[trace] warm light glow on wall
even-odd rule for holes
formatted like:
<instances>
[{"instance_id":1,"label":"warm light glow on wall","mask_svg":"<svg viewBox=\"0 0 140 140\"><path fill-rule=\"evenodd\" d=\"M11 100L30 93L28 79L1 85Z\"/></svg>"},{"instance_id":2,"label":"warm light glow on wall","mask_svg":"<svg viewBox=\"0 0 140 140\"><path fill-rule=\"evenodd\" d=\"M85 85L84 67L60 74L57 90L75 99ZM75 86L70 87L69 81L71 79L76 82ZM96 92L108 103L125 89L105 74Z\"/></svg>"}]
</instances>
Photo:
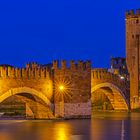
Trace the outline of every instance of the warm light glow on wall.
<instances>
[{"instance_id":1,"label":"warm light glow on wall","mask_svg":"<svg viewBox=\"0 0 140 140\"><path fill-rule=\"evenodd\" d=\"M71 81L68 79L59 77L59 78L55 80L55 93L58 98L63 96L64 100L66 98L71 98L70 94L71 96L71 88L72 90L71 85Z\"/></svg>"},{"instance_id":2,"label":"warm light glow on wall","mask_svg":"<svg viewBox=\"0 0 140 140\"><path fill-rule=\"evenodd\" d=\"M53 84L51 80L46 80L46 82L44 82L44 84L42 86L43 89L41 90L45 91L46 96L50 99L53 95Z\"/></svg>"}]
</instances>

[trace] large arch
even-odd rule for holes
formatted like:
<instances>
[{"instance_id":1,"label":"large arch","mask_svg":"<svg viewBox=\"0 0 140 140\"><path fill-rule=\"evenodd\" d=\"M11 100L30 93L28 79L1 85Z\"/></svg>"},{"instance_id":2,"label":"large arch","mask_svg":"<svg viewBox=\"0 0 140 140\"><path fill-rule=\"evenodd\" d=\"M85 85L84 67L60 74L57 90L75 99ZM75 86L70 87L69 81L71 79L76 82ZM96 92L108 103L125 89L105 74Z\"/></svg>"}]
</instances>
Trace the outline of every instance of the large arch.
<instances>
[{"instance_id":1,"label":"large arch","mask_svg":"<svg viewBox=\"0 0 140 140\"><path fill-rule=\"evenodd\" d=\"M26 104L28 107L29 110L29 107L31 112L31 109L34 114L34 118L53 118L53 113L51 103L47 97L42 93L32 88L26 87L20 87L18 88L12 88L6 92L1 95L0 98L0 103L4 103L2 102L9 98L15 96L19 98L21 99L19 100L26 102ZM33 98L29 97L30 94L31 96L32 94ZM27 92L28 96L26 94Z\"/></svg>"},{"instance_id":2,"label":"large arch","mask_svg":"<svg viewBox=\"0 0 140 140\"><path fill-rule=\"evenodd\" d=\"M51 106L51 103L47 97L42 93L32 88L26 87L20 87L18 88L12 88L6 92L1 95L0 96L0 104L2 102L9 97L20 93L29 93L38 97L44 101L47 105Z\"/></svg>"},{"instance_id":3,"label":"large arch","mask_svg":"<svg viewBox=\"0 0 140 140\"><path fill-rule=\"evenodd\" d=\"M91 93L92 95L95 91L99 90L99 89L103 91L106 96L107 96L111 103L115 111L116 110L128 110L129 108L129 104L124 94L120 88L119 88L115 85L111 83L105 82L106 83L101 83L96 85L91 88ZM108 92L107 91L105 88L110 88L112 90L112 94Z\"/></svg>"}]
</instances>

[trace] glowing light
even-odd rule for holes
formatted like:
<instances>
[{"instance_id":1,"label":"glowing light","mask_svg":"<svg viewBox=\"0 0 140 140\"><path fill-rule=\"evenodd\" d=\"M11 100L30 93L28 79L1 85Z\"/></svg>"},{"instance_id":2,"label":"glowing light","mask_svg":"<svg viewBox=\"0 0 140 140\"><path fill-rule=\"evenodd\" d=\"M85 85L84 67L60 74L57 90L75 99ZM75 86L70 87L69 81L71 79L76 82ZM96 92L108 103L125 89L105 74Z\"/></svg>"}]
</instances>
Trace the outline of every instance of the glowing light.
<instances>
[{"instance_id":1,"label":"glowing light","mask_svg":"<svg viewBox=\"0 0 140 140\"><path fill-rule=\"evenodd\" d=\"M55 130L57 130L55 135L54 136L56 140L69 140L72 132L71 131L72 127L71 129L70 125L62 123L58 124L55 124L54 126Z\"/></svg>"},{"instance_id":2,"label":"glowing light","mask_svg":"<svg viewBox=\"0 0 140 140\"><path fill-rule=\"evenodd\" d=\"M64 90L64 86L62 85L60 85L59 88L61 91Z\"/></svg>"},{"instance_id":3,"label":"glowing light","mask_svg":"<svg viewBox=\"0 0 140 140\"><path fill-rule=\"evenodd\" d=\"M121 79L123 79L121 80L125 79L122 75L120 78Z\"/></svg>"},{"instance_id":4,"label":"glowing light","mask_svg":"<svg viewBox=\"0 0 140 140\"><path fill-rule=\"evenodd\" d=\"M59 78L55 79L55 88L56 86L55 91L55 95L56 99L62 99L63 97L64 101L66 99L67 100L68 98L68 101L71 97L71 92L72 88L70 87L72 87L71 80L69 78L57 77Z\"/></svg>"}]
</instances>

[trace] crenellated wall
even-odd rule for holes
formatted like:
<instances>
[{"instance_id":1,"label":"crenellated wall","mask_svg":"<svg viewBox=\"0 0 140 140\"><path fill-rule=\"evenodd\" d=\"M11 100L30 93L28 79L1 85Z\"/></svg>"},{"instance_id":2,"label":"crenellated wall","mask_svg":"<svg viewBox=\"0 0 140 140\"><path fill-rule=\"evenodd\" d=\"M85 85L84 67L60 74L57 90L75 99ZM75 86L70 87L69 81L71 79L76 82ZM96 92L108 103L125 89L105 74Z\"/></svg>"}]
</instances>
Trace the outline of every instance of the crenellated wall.
<instances>
[{"instance_id":1,"label":"crenellated wall","mask_svg":"<svg viewBox=\"0 0 140 140\"><path fill-rule=\"evenodd\" d=\"M62 60L60 63L58 60L54 60L56 61L53 61L53 67L55 70L59 70L57 69L62 70L67 70L65 69L70 70L84 70L91 69L91 62L89 61L84 61L86 62L79 60L78 61L78 62L72 60L68 63L66 60Z\"/></svg>"},{"instance_id":2,"label":"crenellated wall","mask_svg":"<svg viewBox=\"0 0 140 140\"><path fill-rule=\"evenodd\" d=\"M16 68L12 66L6 65L0 65L0 101L2 101L7 98L13 95L23 92L31 94L34 96L37 96L47 103L56 117L62 116L63 117L76 117L80 116L84 117L87 116L89 117L91 113L90 99L91 95L91 66L90 61L77 61L79 62L70 61L68 65L65 60L63 60L59 63L58 61L53 61L53 64L42 65L35 63L27 63L25 67L21 68ZM64 91L60 91L59 88L60 84L64 86ZM50 101L49 105L48 101Z\"/></svg>"},{"instance_id":3,"label":"crenellated wall","mask_svg":"<svg viewBox=\"0 0 140 140\"><path fill-rule=\"evenodd\" d=\"M25 67L21 68L17 68L7 65L0 65L0 103L9 97L12 96L23 93L28 93L35 97L36 96L46 103L49 108L46 110L52 110L48 114L49 118L51 113L56 117L74 118L81 117L91 117L91 91L96 85L100 85L101 83L105 83L107 82L117 86L123 94L128 98L125 91L127 86L123 80L120 80L120 77L111 73L106 69L91 69L91 61L72 61L68 62L64 60L60 61L55 60L52 64L42 65L35 63L27 63ZM40 102L41 104L37 111L43 110L43 106L44 104ZM45 115L38 115L39 113L38 111L35 116L43 117Z\"/></svg>"},{"instance_id":4,"label":"crenellated wall","mask_svg":"<svg viewBox=\"0 0 140 140\"><path fill-rule=\"evenodd\" d=\"M17 68L10 66L0 66L0 78L26 78L30 79L47 78L50 76L50 73L47 67L40 67L42 66L36 63L27 63L25 68Z\"/></svg>"},{"instance_id":5,"label":"crenellated wall","mask_svg":"<svg viewBox=\"0 0 140 140\"><path fill-rule=\"evenodd\" d=\"M15 90L17 95L19 90L19 95L21 92L22 91L18 89L23 89L22 92L27 92L31 94L33 93L37 94L35 95L39 94L38 97L42 98L42 101L44 98L44 100L50 107L52 103L53 105L53 87L52 76L49 69L46 67L41 67L43 66L36 64L38 63L28 63L25 68L15 68L11 66L5 65L1 65L0 68L0 101L6 97L10 97L13 94L14 96L15 92L14 94ZM47 101L48 100L49 100L51 104L48 104L48 101ZM45 97L47 99L45 101ZM33 92L30 91L32 90ZM31 90L28 90L29 89Z\"/></svg>"},{"instance_id":6,"label":"crenellated wall","mask_svg":"<svg viewBox=\"0 0 140 140\"><path fill-rule=\"evenodd\" d=\"M132 9L127 11L126 11L125 15L128 19L129 18L140 16L140 9L135 9L137 10Z\"/></svg>"}]
</instances>

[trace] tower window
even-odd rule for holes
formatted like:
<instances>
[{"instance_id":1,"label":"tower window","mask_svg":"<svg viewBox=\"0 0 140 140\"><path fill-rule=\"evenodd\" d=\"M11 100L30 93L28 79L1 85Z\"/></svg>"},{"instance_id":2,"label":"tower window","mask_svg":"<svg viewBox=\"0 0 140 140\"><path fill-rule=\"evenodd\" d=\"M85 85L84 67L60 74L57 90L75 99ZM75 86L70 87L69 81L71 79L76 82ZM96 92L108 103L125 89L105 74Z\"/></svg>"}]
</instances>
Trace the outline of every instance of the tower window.
<instances>
[{"instance_id":1,"label":"tower window","mask_svg":"<svg viewBox=\"0 0 140 140\"><path fill-rule=\"evenodd\" d=\"M137 25L139 22L138 18L136 21Z\"/></svg>"}]
</instances>

